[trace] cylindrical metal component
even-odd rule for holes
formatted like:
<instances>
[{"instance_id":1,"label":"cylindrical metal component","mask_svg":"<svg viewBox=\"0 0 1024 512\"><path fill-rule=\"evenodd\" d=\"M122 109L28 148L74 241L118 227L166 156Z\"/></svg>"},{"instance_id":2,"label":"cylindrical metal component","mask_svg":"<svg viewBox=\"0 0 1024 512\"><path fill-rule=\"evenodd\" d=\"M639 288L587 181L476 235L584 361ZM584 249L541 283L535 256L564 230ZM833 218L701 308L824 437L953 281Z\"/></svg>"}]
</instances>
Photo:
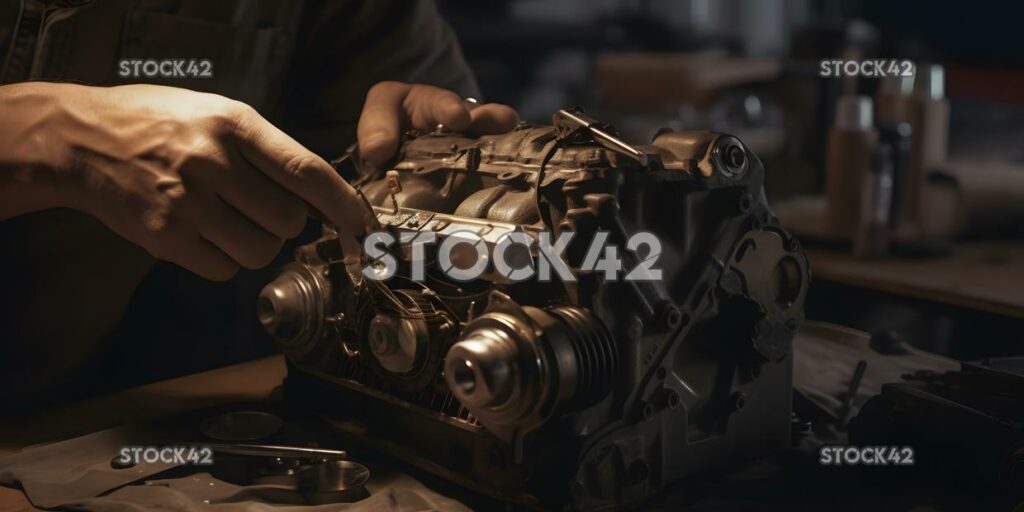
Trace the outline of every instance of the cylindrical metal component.
<instances>
[{"instance_id":1,"label":"cylindrical metal component","mask_svg":"<svg viewBox=\"0 0 1024 512\"><path fill-rule=\"evenodd\" d=\"M324 310L327 284L306 266L298 264L289 264L275 280L265 286L258 297L257 310L259 320L264 329L276 340L282 351L291 357L300 357L312 350L324 320Z\"/></svg>"},{"instance_id":2,"label":"cylindrical metal component","mask_svg":"<svg viewBox=\"0 0 1024 512\"><path fill-rule=\"evenodd\" d=\"M558 307L547 311L552 315L558 318L565 327L569 342L567 348L571 349L575 362L577 378L574 399L582 405L589 405L599 400L609 391L617 363L617 349L611 336L604 325L586 309L575 307Z\"/></svg>"},{"instance_id":3,"label":"cylindrical metal component","mask_svg":"<svg viewBox=\"0 0 1024 512\"><path fill-rule=\"evenodd\" d=\"M522 376L514 364L519 355L516 345L506 332L495 329L477 331L474 335L455 344L450 350L447 357L446 371L450 385L463 404L469 407L491 407L498 406L508 401Z\"/></svg>"},{"instance_id":4,"label":"cylindrical metal component","mask_svg":"<svg viewBox=\"0 0 1024 512\"><path fill-rule=\"evenodd\" d=\"M440 368L444 349L449 345L451 321L447 315L437 309L432 301L418 290L394 289L389 292L390 299L369 302L364 305L365 309L360 313L359 337L364 341L369 363L377 369L379 374L391 383L409 390L418 390L433 380Z\"/></svg>"},{"instance_id":5,"label":"cylindrical metal component","mask_svg":"<svg viewBox=\"0 0 1024 512\"><path fill-rule=\"evenodd\" d=\"M368 336L368 343L372 353L382 368L392 373L401 374L412 372L417 368L417 362L422 359L425 348L429 341L429 332L425 321L421 318L404 318L383 313L375 316L370 324Z\"/></svg>"},{"instance_id":6,"label":"cylindrical metal component","mask_svg":"<svg viewBox=\"0 0 1024 512\"><path fill-rule=\"evenodd\" d=\"M583 408L596 402L608 394L617 364L616 347L605 326L587 310L577 307L563 307L546 310L530 307L520 307L508 301L476 318L464 330L461 339L450 348L445 360L445 375L448 386L458 400L489 429L500 431L504 429L529 430L566 407Z\"/></svg>"},{"instance_id":7,"label":"cylindrical metal component","mask_svg":"<svg viewBox=\"0 0 1024 512\"><path fill-rule=\"evenodd\" d=\"M445 373L447 384L457 399L479 418L478 411L489 419L493 418L502 423L513 424L528 416L544 399L548 389L546 379L548 362L544 359L534 338L529 320L504 312L491 311L477 317L463 331L461 338L449 350L445 359Z\"/></svg>"}]
</instances>

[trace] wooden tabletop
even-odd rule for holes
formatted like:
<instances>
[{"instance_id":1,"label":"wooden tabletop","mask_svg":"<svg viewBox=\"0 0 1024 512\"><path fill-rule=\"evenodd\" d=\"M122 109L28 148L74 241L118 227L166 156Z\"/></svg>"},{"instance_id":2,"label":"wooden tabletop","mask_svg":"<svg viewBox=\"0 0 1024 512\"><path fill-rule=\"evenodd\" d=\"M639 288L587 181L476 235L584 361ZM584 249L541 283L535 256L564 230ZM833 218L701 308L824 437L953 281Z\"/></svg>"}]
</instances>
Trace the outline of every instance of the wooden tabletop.
<instances>
[{"instance_id":1,"label":"wooden tabletop","mask_svg":"<svg viewBox=\"0 0 1024 512\"><path fill-rule=\"evenodd\" d=\"M1024 241L986 241L957 243L950 256L930 258L900 258L866 259L854 257L847 252L809 247L805 249L811 264L814 279L828 281L975 310L1024 319Z\"/></svg>"},{"instance_id":2,"label":"wooden tabletop","mask_svg":"<svg viewBox=\"0 0 1024 512\"><path fill-rule=\"evenodd\" d=\"M142 386L101 397L62 406L22 418L0 420L0 458L30 445L61 440L128 423L147 421L188 411L230 403L258 401L267 396L284 378L286 371L283 357L275 356ZM34 510L20 490L0 487L0 512Z\"/></svg>"}]
</instances>

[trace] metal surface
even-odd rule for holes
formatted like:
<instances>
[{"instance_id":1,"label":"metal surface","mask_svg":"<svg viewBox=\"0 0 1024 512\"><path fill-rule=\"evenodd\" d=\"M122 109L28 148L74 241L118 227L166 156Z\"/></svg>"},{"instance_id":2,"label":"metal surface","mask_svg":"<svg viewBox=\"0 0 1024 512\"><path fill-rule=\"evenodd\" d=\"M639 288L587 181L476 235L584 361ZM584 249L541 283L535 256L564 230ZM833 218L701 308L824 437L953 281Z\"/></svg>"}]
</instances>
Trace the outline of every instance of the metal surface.
<instances>
[{"instance_id":1,"label":"metal surface","mask_svg":"<svg viewBox=\"0 0 1024 512\"><path fill-rule=\"evenodd\" d=\"M424 321L417 318L400 318L392 315L378 314L373 319L370 326L368 336L370 349L377 360L386 371L399 374L407 373L415 369L415 364L418 356L422 351L422 346L426 344L427 329Z\"/></svg>"},{"instance_id":2,"label":"metal surface","mask_svg":"<svg viewBox=\"0 0 1024 512\"><path fill-rule=\"evenodd\" d=\"M301 356L313 348L313 343L321 331L325 319L323 312L327 297L324 296L322 280L308 268L300 265L289 265L273 282L265 287L260 294L257 307L258 317L262 325L278 342L279 347L291 355Z\"/></svg>"},{"instance_id":3,"label":"metal surface","mask_svg":"<svg viewBox=\"0 0 1024 512\"><path fill-rule=\"evenodd\" d=\"M258 457L291 458L305 458L317 460L344 460L347 456L346 451L338 450L280 445L236 444L209 443L204 446L207 446L217 453Z\"/></svg>"},{"instance_id":4,"label":"metal surface","mask_svg":"<svg viewBox=\"0 0 1024 512\"><path fill-rule=\"evenodd\" d=\"M494 434L510 442L519 441L515 438L530 432L550 418L568 409L580 409L602 398L608 393L618 362L617 350L604 325L583 308L563 307L547 311L517 305L506 295L494 291L490 298L487 310L466 325L460 340L451 347L446 356L445 378L456 399L463 403L477 419Z\"/></svg>"},{"instance_id":5,"label":"metal surface","mask_svg":"<svg viewBox=\"0 0 1024 512\"><path fill-rule=\"evenodd\" d=\"M356 154L337 160L341 172L354 180L386 231L435 233L441 241L466 229L478 234L490 250L504 234L521 233L534 240L542 230L576 235L561 257L574 279L511 281L490 270L471 282L457 282L440 274L435 252L416 253L407 243L392 247L398 274L389 281L353 280L346 271L334 232L327 226L321 239L296 251L296 261L261 296L264 311L307 314L305 329L281 329L292 317L264 321L289 359L286 399L327 416L344 439L376 447L450 480L509 500L555 508L595 509L638 504L686 478L788 446L790 432L791 340L801 318L810 274L799 243L782 228L764 201L762 163L736 137L710 132L662 132L649 144L627 144L609 127L574 109L555 113L552 127L521 124L511 133L472 138L442 130L407 134L398 157L384 169L362 169ZM649 256L624 249L628 239L642 230L661 240L661 280L609 281L581 266L590 243L600 231L625 254L624 265L630 270ZM426 262L425 280L412 280L412 262ZM540 257L533 249L518 256L525 262ZM318 293L319 307L305 301Z\"/></svg>"}]
</instances>

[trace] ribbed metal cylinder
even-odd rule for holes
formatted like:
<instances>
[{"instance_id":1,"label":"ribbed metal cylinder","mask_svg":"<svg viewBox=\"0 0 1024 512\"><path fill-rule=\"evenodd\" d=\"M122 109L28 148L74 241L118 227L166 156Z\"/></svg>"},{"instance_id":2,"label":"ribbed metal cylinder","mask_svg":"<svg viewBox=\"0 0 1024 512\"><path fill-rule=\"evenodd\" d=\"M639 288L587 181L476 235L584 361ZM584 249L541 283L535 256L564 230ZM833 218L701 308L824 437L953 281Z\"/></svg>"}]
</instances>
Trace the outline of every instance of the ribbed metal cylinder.
<instances>
[{"instance_id":1,"label":"ribbed metal cylinder","mask_svg":"<svg viewBox=\"0 0 1024 512\"><path fill-rule=\"evenodd\" d=\"M618 365L618 352L614 340L603 323L586 309L572 306L552 308L548 312L560 320L566 328L577 362L577 387L575 405L580 407L592 404L608 394Z\"/></svg>"}]
</instances>

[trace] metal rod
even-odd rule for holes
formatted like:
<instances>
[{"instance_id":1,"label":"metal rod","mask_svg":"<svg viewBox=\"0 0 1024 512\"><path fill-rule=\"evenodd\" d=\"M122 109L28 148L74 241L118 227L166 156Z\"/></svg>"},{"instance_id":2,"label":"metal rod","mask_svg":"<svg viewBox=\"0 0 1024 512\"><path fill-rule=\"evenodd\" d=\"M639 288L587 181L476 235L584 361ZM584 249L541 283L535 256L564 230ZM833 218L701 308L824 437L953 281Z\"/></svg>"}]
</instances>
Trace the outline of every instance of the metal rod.
<instances>
[{"instance_id":1,"label":"metal rod","mask_svg":"<svg viewBox=\"0 0 1024 512\"><path fill-rule=\"evenodd\" d=\"M308 458L332 460L343 460L347 458L347 451L339 450L280 445L238 444L226 444L212 443L206 445L216 452L237 455L265 457L296 458Z\"/></svg>"}]
</instances>

